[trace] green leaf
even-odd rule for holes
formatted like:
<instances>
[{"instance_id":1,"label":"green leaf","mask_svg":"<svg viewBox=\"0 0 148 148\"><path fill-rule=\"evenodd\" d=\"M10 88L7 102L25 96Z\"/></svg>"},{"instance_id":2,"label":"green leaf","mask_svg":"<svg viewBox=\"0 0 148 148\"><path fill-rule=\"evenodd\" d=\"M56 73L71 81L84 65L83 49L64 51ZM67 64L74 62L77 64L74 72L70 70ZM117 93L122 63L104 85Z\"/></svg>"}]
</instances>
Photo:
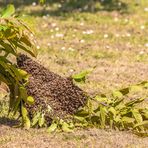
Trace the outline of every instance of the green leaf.
<instances>
[{"instance_id":1,"label":"green leaf","mask_svg":"<svg viewBox=\"0 0 148 148\"><path fill-rule=\"evenodd\" d=\"M27 102L27 97L28 97L26 88L22 86L20 86L19 89L20 95L22 99L26 102Z\"/></svg>"},{"instance_id":2,"label":"green leaf","mask_svg":"<svg viewBox=\"0 0 148 148\"><path fill-rule=\"evenodd\" d=\"M113 104L113 106L119 109L121 106L124 106L123 100L125 99L123 98L119 99L117 99ZM119 106L120 106L120 107L119 108Z\"/></svg>"},{"instance_id":3,"label":"green leaf","mask_svg":"<svg viewBox=\"0 0 148 148\"><path fill-rule=\"evenodd\" d=\"M123 122L127 124L128 123L134 123L135 119L133 118L128 117L124 116L122 119Z\"/></svg>"},{"instance_id":4,"label":"green leaf","mask_svg":"<svg viewBox=\"0 0 148 148\"><path fill-rule=\"evenodd\" d=\"M127 107L123 104L125 103L121 103L117 105L116 104L115 109L118 111L120 111L125 109Z\"/></svg>"},{"instance_id":5,"label":"green leaf","mask_svg":"<svg viewBox=\"0 0 148 148\"><path fill-rule=\"evenodd\" d=\"M143 81L140 83L136 85L139 85L143 87L148 88L148 81Z\"/></svg>"},{"instance_id":6,"label":"green leaf","mask_svg":"<svg viewBox=\"0 0 148 148\"><path fill-rule=\"evenodd\" d=\"M106 108L102 106L100 106L100 110L101 124L101 128L105 128L106 124L105 125L106 119Z\"/></svg>"},{"instance_id":7,"label":"green leaf","mask_svg":"<svg viewBox=\"0 0 148 148\"><path fill-rule=\"evenodd\" d=\"M50 133L54 132L57 128L57 123L52 123L48 129L46 130Z\"/></svg>"},{"instance_id":8,"label":"green leaf","mask_svg":"<svg viewBox=\"0 0 148 148\"><path fill-rule=\"evenodd\" d=\"M32 96L28 96L27 99L27 103L30 105L34 104L34 98Z\"/></svg>"},{"instance_id":9,"label":"green leaf","mask_svg":"<svg viewBox=\"0 0 148 148\"><path fill-rule=\"evenodd\" d=\"M78 120L80 122L86 122L86 121L85 117L75 116L74 115L74 119Z\"/></svg>"},{"instance_id":10,"label":"green leaf","mask_svg":"<svg viewBox=\"0 0 148 148\"><path fill-rule=\"evenodd\" d=\"M123 94L119 91L113 91L112 95L113 95L114 98L122 98L123 96Z\"/></svg>"},{"instance_id":11,"label":"green leaf","mask_svg":"<svg viewBox=\"0 0 148 148\"><path fill-rule=\"evenodd\" d=\"M73 130L68 126L70 125L65 122L63 122L62 125L62 130L65 132L72 132Z\"/></svg>"},{"instance_id":12,"label":"green leaf","mask_svg":"<svg viewBox=\"0 0 148 148\"><path fill-rule=\"evenodd\" d=\"M135 92L142 91L142 86L134 85L130 87L130 92Z\"/></svg>"},{"instance_id":13,"label":"green leaf","mask_svg":"<svg viewBox=\"0 0 148 148\"><path fill-rule=\"evenodd\" d=\"M25 117L24 120L24 124L23 124L25 129L29 130L27 129L29 129L31 125L30 120L28 117Z\"/></svg>"},{"instance_id":14,"label":"green leaf","mask_svg":"<svg viewBox=\"0 0 148 148\"><path fill-rule=\"evenodd\" d=\"M11 16L15 13L15 9L13 5L11 4L7 5L7 6L2 12L2 18L7 18Z\"/></svg>"},{"instance_id":15,"label":"green leaf","mask_svg":"<svg viewBox=\"0 0 148 148\"><path fill-rule=\"evenodd\" d=\"M114 107L111 107L107 110L111 113L112 113L113 116L116 116L117 112Z\"/></svg>"},{"instance_id":16,"label":"green leaf","mask_svg":"<svg viewBox=\"0 0 148 148\"><path fill-rule=\"evenodd\" d=\"M127 95L129 92L129 88L127 87L128 88L124 88L119 90L123 95Z\"/></svg>"},{"instance_id":17,"label":"green leaf","mask_svg":"<svg viewBox=\"0 0 148 148\"><path fill-rule=\"evenodd\" d=\"M45 0L39 0L40 3L43 4L47 1Z\"/></svg>"},{"instance_id":18,"label":"green leaf","mask_svg":"<svg viewBox=\"0 0 148 148\"><path fill-rule=\"evenodd\" d=\"M141 123L143 120L142 116L139 112L138 109L133 109L132 112L133 115L137 122L137 123Z\"/></svg>"},{"instance_id":19,"label":"green leaf","mask_svg":"<svg viewBox=\"0 0 148 148\"><path fill-rule=\"evenodd\" d=\"M21 69L17 69L19 73L22 77L25 77L29 74L27 72Z\"/></svg>"},{"instance_id":20,"label":"green leaf","mask_svg":"<svg viewBox=\"0 0 148 148\"><path fill-rule=\"evenodd\" d=\"M5 26L0 24L0 31L6 31L8 29L10 28L7 26Z\"/></svg>"},{"instance_id":21,"label":"green leaf","mask_svg":"<svg viewBox=\"0 0 148 148\"><path fill-rule=\"evenodd\" d=\"M78 111L74 114L77 116L82 117L87 117L89 114L89 112L82 109Z\"/></svg>"},{"instance_id":22,"label":"green leaf","mask_svg":"<svg viewBox=\"0 0 148 148\"><path fill-rule=\"evenodd\" d=\"M108 103L109 104L113 102L109 99L105 97L98 96L97 95L94 99L98 101L99 103L103 104L104 103Z\"/></svg>"},{"instance_id":23,"label":"green leaf","mask_svg":"<svg viewBox=\"0 0 148 148\"><path fill-rule=\"evenodd\" d=\"M39 119L39 118L41 114L39 111L33 118L32 121L32 126L34 126L38 123Z\"/></svg>"},{"instance_id":24,"label":"green leaf","mask_svg":"<svg viewBox=\"0 0 148 148\"><path fill-rule=\"evenodd\" d=\"M134 128L141 126L143 126L147 128L148 128L148 120L144 120L146 121L142 121L142 122L135 125Z\"/></svg>"},{"instance_id":25,"label":"green leaf","mask_svg":"<svg viewBox=\"0 0 148 148\"><path fill-rule=\"evenodd\" d=\"M18 55L16 53L16 49L15 49L9 44L1 40L0 41L0 45L5 48L0 48L5 50L4 51L7 53L10 53L14 55L14 56Z\"/></svg>"},{"instance_id":26,"label":"green leaf","mask_svg":"<svg viewBox=\"0 0 148 148\"><path fill-rule=\"evenodd\" d=\"M44 114L42 114L41 117L40 117L38 122L40 127L42 127L44 125L45 121Z\"/></svg>"},{"instance_id":27,"label":"green leaf","mask_svg":"<svg viewBox=\"0 0 148 148\"><path fill-rule=\"evenodd\" d=\"M6 63L0 60L0 64L5 70L5 76L7 72L8 74L9 72L9 76L10 74L9 79L10 77L11 76L14 80L14 81L18 79L16 78L14 73L12 71L10 67L11 66Z\"/></svg>"},{"instance_id":28,"label":"green leaf","mask_svg":"<svg viewBox=\"0 0 148 148\"><path fill-rule=\"evenodd\" d=\"M78 74L73 75L72 78L77 82L85 82L86 78L87 75L91 73L89 72L92 72L92 70L86 70L84 71L83 71Z\"/></svg>"},{"instance_id":29,"label":"green leaf","mask_svg":"<svg viewBox=\"0 0 148 148\"><path fill-rule=\"evenodd\" d=\"M92 124L94 125L98 124L100 120L100 116L97 116L95 115L90 118Z\"/></svg>"},{"instance_id":30,"label":"green leaf","mask_svg":"<svg viewBox=\"0 0 148 148\"><path fill-rule=\"evenodd\" d=\"M114 120L115 122L119 123L123 120L121 120L121 116L119 115L115 117Z\"/></svg>"},{"instance_id":31,"label":"green leaf","mask_svg":"<svg viewBox=\"0 0 148 148\"><path fill-rule=\"evenodd\" d=\"M145 99L146 98L140 98L133 100L126 103L125 106L130 106L130 107L139 103L143 102Z\"/></svg>"},{"instance_id":32,"label":"green leaf","mask_svg":"<svg viewBox=\"0 0 148 148\"><path fill-rule=\"evenodd\" d=\"M17 41L13 41L13 44L17 47L28 53L34 57L36 57L36 53L31 50L33 49L29 49Z\"/></svg>"},{"instance_id":33,"label":"green leaf","mask_svg":"<svg viewBox=\"0 0 148 148\"><path fill-rule=\"evenodd\" d=\"M142 114L148 121L148 109L143 109Z\"/></svg>"},{"instance_id":34,"label":"green leaf","mask_svg":"<svg viewBox=\"0 0 148 148\"><path fill-rule=\"evenodd\" d=\"M27 110L22 103L21 108L22 117L25 119L26 118L28 114Z\"/></svg>"}]
</instances>

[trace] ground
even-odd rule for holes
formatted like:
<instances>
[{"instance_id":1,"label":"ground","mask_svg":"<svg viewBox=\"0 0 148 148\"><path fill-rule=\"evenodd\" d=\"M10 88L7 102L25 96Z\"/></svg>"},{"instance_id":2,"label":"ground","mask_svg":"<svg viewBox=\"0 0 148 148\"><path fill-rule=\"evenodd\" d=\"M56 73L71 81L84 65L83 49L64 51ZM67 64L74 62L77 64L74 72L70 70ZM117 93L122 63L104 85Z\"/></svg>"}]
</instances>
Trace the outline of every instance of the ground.
<instances>
[{"instance_id":1,"label":"ground","mask_svg":"<svg viewBox=\"0 0 148 148\"><path fill-rule=\"evenodd\" d=\"M118 2L120 9L116 9L110 5L109 9L106 5L96 7L100 7L96 11L90 10L85 6L81 9L76 9L67 4L67 6L60 5L57 3L53 3L46 8L34 4L30 5L25 5L21 7L17 3L17 13L20 14L22 19L28 24L35 35L37 40L36 46L38 50L38 54L37 61L39 62L49 69L63 76L69 77L71 75L90 68L94 68L93 72L89 75L85 84L79 84L79 86L91 95L110 92L112 90L117 89L141 82L142 81L148 80L148 0L143 0L139 1L121 0L125 3ZM63 133L51 135L48 134L45 129L33 129L26 131L19 128L11 128L12 119L6 118L7 102L4 97L5 93L1 88L1 92L0 127L0 147L148 147L148 138L139 137L128 131L112 131L96 129L78 130L73 133ZM121 4L125 7L120 7Z\"/></svg>"}]
</instances>

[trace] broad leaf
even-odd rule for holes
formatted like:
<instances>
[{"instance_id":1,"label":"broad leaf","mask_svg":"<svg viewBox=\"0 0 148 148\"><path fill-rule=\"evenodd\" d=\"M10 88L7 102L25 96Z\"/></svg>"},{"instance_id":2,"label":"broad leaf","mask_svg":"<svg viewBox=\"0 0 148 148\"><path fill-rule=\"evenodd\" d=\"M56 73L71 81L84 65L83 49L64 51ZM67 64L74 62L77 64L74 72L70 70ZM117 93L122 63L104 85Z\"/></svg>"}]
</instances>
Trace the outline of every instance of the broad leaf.
<instances>
[{"instance_id":1,"label":"broad leaf","mask_svg":"<svg viewBox=\"0 0 148 148\"><path fill-rule=\"evenodd\" d=\"M101 128L105 128L106 124L105 125L106 117L106 111L105 107L101 106L100 108L100 112L101 122Z\"/></svg>"},{"instance_id":2,"label":"broad leaf","mask_svg":"<svg viewBox=\"0 0 148 148\"><path fill-rule=\"evenodd\" d=\"M71 132L74 131L70 128L69 124L68 124L65 122L63 122L62 126L62 130L65 132Z\"/></svg>"},{"instance_id":3,"label":"broad leaf","mask_svg":"<svg viewBox=\"0 0 148 148\"><path fill-rule=\"evenodd\" d=\"M52 123L48 129L46 130L50 133L54 132L57 128L57 123Z\"/></svg>"},{"instance_id":4,"label":"broad leaf","mask_svg":"<svg viewBox=\"0 0 148 148\"><path fill-rule=\"evenodd\" d=\"M133 118L128 117L124 116L122 119L122 120L125 124L130 123L134 123L135 119Z\"/></svg>"},{"instance_id":5,"label":"broad leaf","mask_svg":"<svg viewBox=\"0 0 148 148\"><path fill-rule=\"evenodd\" d=\"M38 122L40 127L42 127L44 125L45 121L44 114L42 114L41 117L40 117Z\"/></svg>"},{"instance_id":6,"label":"broad leaf","mask_svg":"<svg viewBox=\"0 0 148 148\"><path fill-rule=\"evenodd\" d=\"M29 130L27 129L29 129L31 125L30 120L28 117L25 117L24 121L24 125L23 123L25 129Z\"/></svg>"},{"instance_id":7,"label":"broad leaf","mask_svg":"<svg viewBox=\"0 0 148 148\"><path fill-rule=\"evenodd\" d=\"M137 123L141 123L143 120L142 116L139 112L138 109L133 109L132 111L133 115L137 122Z\"/></svg>"},{"instance_id":8,"label":"broad leaf","mask_svg":"<svg viewBox=\"0 0 148 148\"><path fill-rule=\"evenodd\" d=\"M34 98L32 96L28 96L27 99L27 103L31 105L34 104Z\"/></svg>"},{"instance_id":9,"label":"broad leaf","mask_svg":"<svg viewBox=\"0 0 148 148\"><path fill-rule=\"evenodd\" d=\"M113 95L114 98L122 98L123 96L123 94L119 91L113 91L112 95Z\"/></svg>"},{"instance_id":10,"label":"broad leaf","mask_svg":"<svg viewBox=\"0 0 148 148\"><path fill-rule=\"evenodd\" d=\"M83 71L78 74L73 75L72 78L77 82L85 82L86 76L89 74L91 74L89 73L93 71L91 70L86 70L84 71Z\"/></svg>"},{"instance_id":11,"label":"broad leaf","mask_svg":"<svg viewBox=\"0 0 148 148\"><path fill-rule=\"evenodd\" d=\"M144 120L146 121L142 121L142 122L135 125L134 128L141 126L146 126L144 127L148 128L148 120Z\"/></svg>"},{"instance_id":12,"label":"broad leaf","mask_svg":"<svg viewBox=\"0 0 148 148\"><path fill-rule=\"evenodd\" d=\"M8 6L3 10L1 16L2 14L2 18L7 18L11 16L15 13L15 9L13 5L11 3L10 5L6 5Z\"/></svg>"},{"instance_id":13,"label":"broad leaf","mask_svg":"<svg viewBox=\"0 0 148 148\"><path fill-rule=\"evenodd\" d=\"M25 105L21 105L21 109L22 117L25 119L26 118L28 114L27 109L23 106Z\"/></svg>"},{"instance_id":14,"label":"broad leaf","mask_svg":"<svg viewBox=\"0 0 148 148\"><path fill-rule=\"evenodd\" d=\"M39 112L33 117L32 122L32 126L34 126L38 123L41 113Z\"/></svg>"}]
</instances>

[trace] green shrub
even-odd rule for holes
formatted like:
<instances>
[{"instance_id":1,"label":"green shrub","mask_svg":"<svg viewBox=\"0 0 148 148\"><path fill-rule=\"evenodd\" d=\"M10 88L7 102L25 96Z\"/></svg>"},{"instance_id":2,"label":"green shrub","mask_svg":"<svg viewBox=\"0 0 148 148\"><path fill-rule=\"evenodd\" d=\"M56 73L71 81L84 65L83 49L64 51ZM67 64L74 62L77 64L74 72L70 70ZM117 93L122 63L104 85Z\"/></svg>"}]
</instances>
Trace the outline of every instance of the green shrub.
<instances>
[{"instance_id":1,"label":"green shrub","mask_svg":"<svg viewBox=\"0 0 148 148\"><path fill-rule=\"evenodd\" d=\"M63 131L70 132L76 127L86 128L91 127L95 127L104 129L108 128L112 129L125 130L131 130L139 134L142 134L139 136L148 136L147 130L148 128L148 108L145 104L146 107L141 106L142 103L146 103L147 96L143 96L142 98L137 98L127 101L126 98L128 99L128 95L133 93L134 92L136 93L140 91L146 91L148 88L148 82L144 81L136 85L133 85L129 87L122 89L113 91L112 93L107 95L103 94L102 95L98 95L92 98L89 98L87 104L84 108L79 109L76 114L72 117L72 120L66 121L64 121L60 119L56 118L48 129L49 132L53 132L57 130L61 130ZM83 79L81 74L76 76L80 76L82 81L83 81Z\"/></svg>"},{"instance_id":2,"label":"green shrub","mask_svg":"<svg viewBox=\"0 0 148 148\"><path fill-rule=\"evenodd\" d=\"M35 49L33 45L33 41L29 37L32 33L29 29L22 21L18 19L13 16L15 11L15 9L13 5L9 5L2 11L0 19L0 83L1 81L5 83L6 83L9 88L10 92L10 101L9 112L11 111L15 113L19 110L23 117L24 124L26 124L28 119L26 113L24 113L23 103L25 102L29 102L27 94L25 87L26 84L28 79L28 74L24 71L20 69L18 69L13 59L18 57L16 56L18 56L20 52L25 52L33 56L36 56L35 51Z\"/></svg>"}]
</instances>

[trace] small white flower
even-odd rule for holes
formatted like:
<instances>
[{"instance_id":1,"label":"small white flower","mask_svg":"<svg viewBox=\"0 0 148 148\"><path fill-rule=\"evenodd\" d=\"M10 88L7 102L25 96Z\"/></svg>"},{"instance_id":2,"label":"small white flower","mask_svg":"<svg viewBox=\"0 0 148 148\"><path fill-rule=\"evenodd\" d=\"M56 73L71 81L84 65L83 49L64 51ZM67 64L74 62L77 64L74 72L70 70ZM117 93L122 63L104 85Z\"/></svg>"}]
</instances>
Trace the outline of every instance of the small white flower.
<instances>
[{"instance_id":1,"label":"small white flower","mask_svg":"<svg viewBox=\"0 0 148 148\"><path fill-rule=\"evenodd\" d=\"M139 53L140 55L144 54L144 51L140 51Z\"/></svg>"},{"instance_id":2,"label":"small white flower","mask_svg":"<svg viewBox=\"0 0 148 148\"><path fill-rule=\"evenodd\" d=\"M54 37L54 35L51 35L52 40Z\"/></svg>"},{"instance_id":3,"label":"small white flower","mask_svg":"<svg viewBox=\"0 0 148 148\"><path fill-rule=\"evenodd\" d=\"M109 35L108 34L104 34L104 38L108 38Z\"/></svg>"},{"instance_id":4,"label":"small white flower","mask_svg":"<svg viewBox=\"0 0 148 148\"><path fill-rule=\"evenodd\" d=\"M58 25L56 23L52 23L51 25L52 27L56 27Z\"/></svg>"},{"instance_id":5,"label":"small white flower","mask_svg":"<svg viewBox=\"0 0 148 148\"><path fill-rule=\"evenodd\" d=\"M115 23L116 22L119 20L116 16L114 19Z\"/></svg>"},{"instance_id":6,"label":"small white flower","mask_svg":"<svg viewBox=\"0 0 148 148\"><path fill-rule=\"evenodd\" d=\"M31 32L30 36L33 37L34 36Z\"/></svg>"},{"instance_id":7,"label":"small white flower","mask_svg":"<svg viewBox=\"0 0 148 148\"><path fill-rule=\"evenodd\" d=\"M143 30L144 28L145 30L145 26L143 25L139 27Z\"/></svg>"},{"instance_id":8,"label":"small white flower","mask_svg":"<svg viewBox=\"0 0 148 148\"><path fill-rule=\"evenodd\" d=\"M144 8L144 11L147 12L148 12L148 7Z\"/></svg>"},{"instance_id":9,"label":"small white flower","mask_svg":"<svg viewBox=\"0 0 148 148\"><path fill-rule=\"evenodd\" d=\"M82 22L81 21L80 26L84 26L84 23Z\"/></svg>"},{"instance_id":10,"label":"small white flower","mask_svg":"<svg viewBox=\"0 0 148 148\"><path fill-rule=\"evenodd\" d=\"M92 34L95 32L92 30L88 30L81 32L84 34L89 34L87 35Z\"/></svg>"},{"instance_id":11,"label":"small white flower","mask_svg":"<svg viewBox=\"0 0 148 148\"><path fill-rule=\"evenodd\" d=\"M43 24L43 26L41 27L45 28L49 25L47 24Z\"/></svg>"},{"instance_id":12,"label":"small white flower","mask_svg":"<svg viewBox=\"0 0 148 148\"><path fill-rule=\"evenodd\" d=\"M121 6L122 3L120 2L118 2L118 6Z\"/></svg>"},{"instance_id":13,"label":"small white flower","mask_svg":"<svg viewBox=\"0 0 148 148\"><path fill-rule=\"evenodd\" d=\"M43 16L43 19L47 19L47 16Z\"/></svg>"},{"instance_id":14,"label":"small white flower","mask_svg":"<svg viewBox=\"0 0 148 148\"><path fill-rule=\"evenodd\" d=\"M77 9L81 12L82 10L82 8Z\"/></svg>"},{"instance_id":15,"label":"small white flower","mask_svg":"<svg viewBox=\"0 0 148 148\"><path fill-rule=\"evenodd\" d=\"M86 10L88 9L88 5L86 5L86 7L85 5L83 9Z\"/></svg>"},{"instance_id":16,"label":"small white flower","mask_svg":"<svg viewBox=\"0 0 148 148\"><path fill-rule=\"evenodd\" d=\"M60 4L58 4L58 8L61 8L63 6Z\"/></svg>"},{"instance_id":17,"label":"small white flower","mask_svg":"<svg viewBox=\"0 0 148 148\"><path fill-rule=\"evenodd\" d=\"M129 20L127 19L123 20L127 23Z\"/></svg>"},{"instance_id":18,"label":"small white flower","mask_svg":"<svg viewBox=\"0 0 148 148\"><path fill-rule=\"evenodd\" d=\"M54 29L57 31L59 31L59 28L57 27Z\"/></svg>"},{"instance_id":19,"label":"small white flower","mask_svg":"<svg viewBox=\"0 0 148 148\"><path fill-rule=\"evenodd\" d=\"M51 46L51 43L48 43L47 46Z\"/></svg>"},{"instance_id":20,"label":"small white flower","mask_svg":"<svg viewBox=\"0 0 148 148\"><path fill-rule=\"evenodd\" d=\"M72 51L76 50L74 49L70 47L69 46L68 50Z\"/></svg>"},{"instance_id":21,"label":"small white flower","mask_svg":"<svg viewBox=\"0 0 148 148\"><path fill-rule=\"evenodd\" d=\"M52 29L50 29L50 32L54 32L54 30Z\"/></svg>"},{"instance_id":22,"label":"small white flower","mask_svg":"<svg viewBox=\"0 0 148 148\"><path fill-rule=\"evenodd\" d=\"M146 42L145 47L148 47L148 43L147 44Z\"/></svg>"},{"instance_id":23,"label":"small white flower","mask_svg":"<svg viewBox=\"0 0 148 148\"><path fill-rule=\"evenodd\" d=\"M37 5L35 1L34 3L33 1L32 6L36 6Z\"/></svg>"},{"instance_id":24,"label":"small white flower","mask_svg":"<svg viewBox=\"0 0 148 148\"><path fill-rule=\"evenodd\" d=\"M81 41L80 39L80 43L84 43L86 41L82 39Z\"/></svg>"},{"instance_id":25,"label":"small white flower","mask_svg":"<svg viewBox=\"0 0 148 148\"><path fill-rule=\"evenodd\" d=\"M67 48L63 47L62 46L61 50L65 50Z\"/></svg>"},{"instance_id":26,"label":"small white flower","mask_svg":"<svg viewBox=\"0 0 148 148\"><path fill-rule=\"evenodd\" d=\"M108 49L111 47L107 45L105 47Z\"/></svg>"},{"instance_id":27,"label":"small white flower","mask_svg":"<svg viewBox=\"0 0 148 148\"><path fill-rule=\"evenodd\" d=\"M116 38L117 37L121 36L119 34L115 34Z\"/></svg>"},{"instance_id":28,"label":"small white flower","mask_svg":"<svg viewBox=\"0 0 148 148\"><path fill-rule=\"evenodd\" d=\"M72 69L70 69L69 72L74 72L74 70Z\"/></svg>"},{"instance_id":29,"label":"small white flower","mask_svg":"<svg viewBox=\"0 0 148 148\"><path fill-rule=\"evenodd\" d=\"M129 37L132 35L129 33L127 33L126 36Z\"/></svg>"},{"instance_id":30,"label":"small white flower","mask_svg":"<svg viewBox=\"0 0 148 148\"><path fill-rule=\"evenodd\" d=\"M40 46L38 45L35 47L38 49L40 49Z\"/></svg>"},{"instance_id":31,"label":"small white flower","mask_svg":"<svg viewBox=\"0 0 148 148\"><path fill-rule=\"evenodd\" d=\"M64 36L64 34L63 34L58 33L54 35L57 37L59 37L59 38Z\"/></svg>"}]
</instances>

